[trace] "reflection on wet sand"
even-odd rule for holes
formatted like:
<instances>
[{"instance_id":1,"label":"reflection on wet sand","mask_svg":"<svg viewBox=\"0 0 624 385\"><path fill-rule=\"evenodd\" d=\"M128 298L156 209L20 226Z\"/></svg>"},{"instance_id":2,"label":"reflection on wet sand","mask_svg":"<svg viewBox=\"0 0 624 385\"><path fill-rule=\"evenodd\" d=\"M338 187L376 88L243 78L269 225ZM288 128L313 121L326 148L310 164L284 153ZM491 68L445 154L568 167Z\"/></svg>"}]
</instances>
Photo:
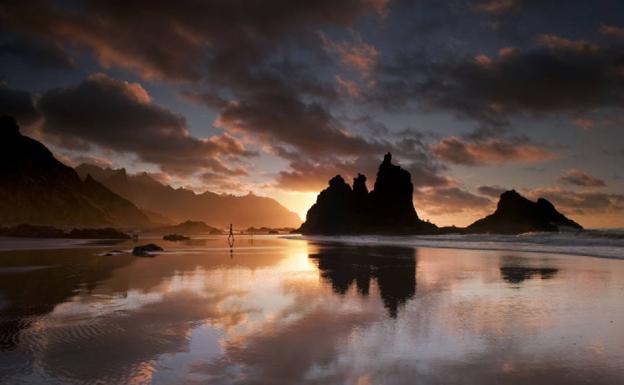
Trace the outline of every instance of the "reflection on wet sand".
<instances>
[{"instance_id":1,"label":"reflection on wet sand","mask_svg":"<svg viewBox=\"0 0 624 385\"><path fill-rule=\"evenodd\" d=\"M315 253L310 254L310 258L316 259L322 276L331 283L334 291L339 294L345 294L354 282L359 293L365 297L369 294L371 280L376 280L381 298L391 317L396 318L399 307L415 295L416 287L416 252L413 248L380 246L358 246L324 245Z\"/></svg>"},{"instance_id":2,"label":"reflection on wet sand","mask_svg":"<svg viewBox=\"0 0 624 385\"><path fill-rule=\"evenodd\" d=\"M554 278L559 271L558 267L537 265L536 265L534 260L527 258L521 258L514 256L503 256L501 263L500 270L501 277L510 284L519 284L527 280L538 278L545 280Z\"/></svg>"},{"instance_id":3,"label":"reflection on wet sand","mask_svg":"<svg viewBox=\"0 0 624 385\"><path fill-rule=\"evenodd\" d=\"M120 256L97 257L100 249L0 253L0 313L4 348L0 352L0 384L83 384L87 383L136 384L435 384L552 384L565 379L565 384L618 384L624 374L621 364L624 353L624 310L621 305L624 282L623 261L477 251L341 245L257 237L253 245L243 241L232 253L221 240L198 240L188 243L163 245L167 252L148 259Z\"/></svg>"}]
</instances>

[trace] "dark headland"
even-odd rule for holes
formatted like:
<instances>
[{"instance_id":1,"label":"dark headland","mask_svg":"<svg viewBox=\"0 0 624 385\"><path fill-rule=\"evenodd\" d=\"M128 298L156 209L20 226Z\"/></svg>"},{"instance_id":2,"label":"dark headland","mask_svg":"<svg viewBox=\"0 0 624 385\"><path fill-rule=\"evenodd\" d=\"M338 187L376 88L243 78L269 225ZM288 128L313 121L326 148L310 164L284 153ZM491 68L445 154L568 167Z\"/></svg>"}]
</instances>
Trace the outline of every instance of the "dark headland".
<instances>
[{"instance_id":1,"label":"dark headland","mask_svg":"<svg viewBox=\"0 0 624 385\"><path fill-rule=\"evenodd\" d=\"M379 167L373 190L369 192L366 185L366 177L361 174L354 178L353 187L346 183L342 176L338 175L331 179L327 188L320 192L315 203L307 213L306 220L297 231L303 234L313 235L400 234L496 233L501 234L515 234L529 232L551 232L567 229L579 230L583 228L556 210L552 203L542 198L535 202L529 200L513 190L501 194L496 211L492 214L479 220L465 228L453 227L440 228L432 223L420 219L413 204L413 187L410 172L392 163L392 155L388 152Z\"/></svg>"}]
</instances>

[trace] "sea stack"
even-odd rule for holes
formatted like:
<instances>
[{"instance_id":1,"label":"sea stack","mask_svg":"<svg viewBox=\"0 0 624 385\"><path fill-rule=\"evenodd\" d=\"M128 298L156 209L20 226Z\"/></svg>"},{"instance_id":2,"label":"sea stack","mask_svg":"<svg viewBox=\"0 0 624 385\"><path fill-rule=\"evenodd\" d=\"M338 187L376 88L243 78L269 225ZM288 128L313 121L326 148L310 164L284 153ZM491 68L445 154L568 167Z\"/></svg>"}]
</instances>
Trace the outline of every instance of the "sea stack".
<instances>
[{"instance_id":1,"label":"sea stack","mask_svg":"<svg viewBox=\"0 0 624 385\"><path fill-rule=\"evenodd\" d=\"M516 234L530 232L554 232L566 229L575 230L581 230L582 226L567 217L556 210L552 203L545 199L541 198L534 202L522 196L514 190L510 190L501 194L496 211L492 214L471 224L467 229L467 232L472 233Z\"/></svg>"},{"instance_id":2,"label":"sea stack","mask_svg":"<svg viewBox=\"0 0 624 385\"><path fill-rule=\"evenodd\" d=\"M388 153L379 167L373 191L368 192L366 185L366 177L361 174L354 178L353 187L346 183L342 176L337 175L329 181L329 186L318 195L316 203L311 207L307 214L305 223L300 227L299 232L306 234L405 234L433 233L438 229L435 225L420 220L413 205L413 186L410 173L399 166L392 163L392 155Z\"/></svg>"}]
</instances>

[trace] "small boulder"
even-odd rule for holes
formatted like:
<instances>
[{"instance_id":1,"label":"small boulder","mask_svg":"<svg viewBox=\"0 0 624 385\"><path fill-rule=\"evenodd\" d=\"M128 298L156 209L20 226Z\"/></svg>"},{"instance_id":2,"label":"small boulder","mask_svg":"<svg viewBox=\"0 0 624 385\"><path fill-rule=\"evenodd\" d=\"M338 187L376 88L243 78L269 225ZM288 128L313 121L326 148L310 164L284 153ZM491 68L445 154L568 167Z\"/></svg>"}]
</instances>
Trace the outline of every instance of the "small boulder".
<instances>
[{"instance_id":1,"label":"small boulder","mask_svg":"<svg viewBox=\"0 0 624 385\"><path fill-rule=\"evenodd\" d=\"M161 247L155 244L151 243L145 245L137 246L133 248L132 254L136 256L150 256L150 253L161 251L165 251Z\"/></svg>"}]
</instances>

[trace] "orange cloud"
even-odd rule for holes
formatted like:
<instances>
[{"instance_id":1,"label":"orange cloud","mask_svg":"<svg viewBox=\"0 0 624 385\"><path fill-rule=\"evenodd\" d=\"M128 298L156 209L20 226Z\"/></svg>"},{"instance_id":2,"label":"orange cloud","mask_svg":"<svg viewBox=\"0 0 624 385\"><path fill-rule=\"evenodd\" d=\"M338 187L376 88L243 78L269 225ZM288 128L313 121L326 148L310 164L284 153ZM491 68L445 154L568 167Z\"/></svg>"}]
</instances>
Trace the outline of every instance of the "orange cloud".
<instances>
[{"instance_id":1,"label":"orange cloud","mask_svg":"<svg viewBox=\"0 0 624 385\"><path fill-rule=\"evenodd\" d=\"M339 75L335 75L335 79L339 86L347 92L350 96L355 97L359 97L360 95L360 88L357 83L353 82L354 81L345 80L340 76Z\"/></svg>"},{"instance_id":2,"label":"orange cloud","mask_svg":"<svg viewBox=\"0 0 624 385\"><path fill-rule=\"evenodd\" d=\"M333 42L326 38L324 34L320 34L324 49L328 52L333 52L337 53L342 64L346 67L356 71L363 77L369 77L377 63L379 55L377 48L372 45L363 42L360 36L355 33L353 42Z\"/></svg>"},{"instance_id":3,"label":"orange cloud","mask_svg":"<svg viewBox=\"0 0 624 385\"><path fill-rule=\"evenodd\" d=\"M589 53L593 54L598 52L600 48L597 44L590 43L584 40L572 40L551 34L543 34L536 39L537 43L545 46L551 49L560 49L573 51L581 54L585 53Z\"/></svg>"},{"instance_id":4,"label":"orange cloud","mask_svg":"<svg viewBox=\"0 0 624 385\"><path fill-rule=\"evenodd\" d=\"M520 162L529 163L542 161L556 158L556 154L540 146L523 141L517 141L498 139L489 139L484 141L472 142L464 140L458 136L445 137L438 143L432 146L433 153L439 158L455 164L470 165L504 164L510 162Z\"/></svg>"}]
</instances>

